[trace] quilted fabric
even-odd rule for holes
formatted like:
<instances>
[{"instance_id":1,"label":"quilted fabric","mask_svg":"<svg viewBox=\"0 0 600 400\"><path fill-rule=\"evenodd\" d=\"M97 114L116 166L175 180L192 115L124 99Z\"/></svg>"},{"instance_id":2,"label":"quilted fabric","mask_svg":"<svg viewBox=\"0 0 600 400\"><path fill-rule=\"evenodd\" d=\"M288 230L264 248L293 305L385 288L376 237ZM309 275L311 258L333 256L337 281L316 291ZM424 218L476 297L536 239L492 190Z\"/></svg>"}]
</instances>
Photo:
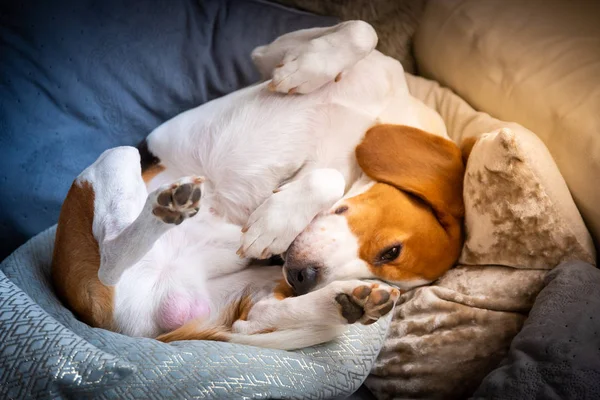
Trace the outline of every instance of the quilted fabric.
<instances>
[{"instance_id":1,"label":"quilted fabric","mask_svg":"<svg viewBox=\"0 0 600 400\"><path fill-rule=\"evenodd\" d=\"M40 398L62 396L79 396L116 385L136 369L133 365L98 349L70 331L44 312L38 305L0 272L0 344L0 397L11 399Z\"/></svg>"},{"instance_id":2,"label":"quilted fabric","mask_svg":"<svg viewBox=\"0 0 600 400\"><path fill-rule=\"evenodd\" d=\"M292 352L270 350L226 343L198 341L179 342L169 345L150 339L129 337L100 329L91 328L78 320L59 302L51 288L50 269L55 228L51 228L32 239L0 264L0 268L10 281L0 275L0 398L47 398L97 390L95 398L118 399L242 398L246 399L291 398L321 399L348 395L358 388L369 373L382 345L389 319L367 326L353 326L339 340L323 345ZM45 329L52 329L52 333L45 333Z\"/></svg>"},{"instance_id":3,"label":"quilted fabric","mask_svg":"<svg viewBox=\"0 0 600 400\"><path fill-rule=\"evenodd\" d=\"M335 19L296 11L264 1L252 0L155 0L149 1L91 0L31 1L7 0L0 3L0 194L0 260L31 236L56 223L61 204L73 179L106 149L121 145L135 145L159 124L183 111L255 82L259 78L248 55L254 47L267 43L286 32L309 27L335 24Z\"/></svg>"}]
</instances>

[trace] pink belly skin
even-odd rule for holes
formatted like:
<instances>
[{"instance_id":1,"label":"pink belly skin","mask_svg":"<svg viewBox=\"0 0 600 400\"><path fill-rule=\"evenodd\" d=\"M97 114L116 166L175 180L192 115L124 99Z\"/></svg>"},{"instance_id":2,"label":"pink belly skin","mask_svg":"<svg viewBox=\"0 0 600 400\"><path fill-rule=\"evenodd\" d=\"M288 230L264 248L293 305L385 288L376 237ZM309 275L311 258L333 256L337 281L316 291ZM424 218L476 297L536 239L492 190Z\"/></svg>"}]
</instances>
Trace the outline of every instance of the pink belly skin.
<instances>
[{"instance_id":1,"label":"pink belly skin","mask_svg":"<svg viewBox=\"0 0 600 400\"><path fill-rule=\"evenodd\" d=\"M166 331L171 331L180 327L190 320L201 318L208 318L210 315L210 309L208 301L176 293L166 295L161 302L157 315L159 326Z\"/></svg>"}]
</instances>

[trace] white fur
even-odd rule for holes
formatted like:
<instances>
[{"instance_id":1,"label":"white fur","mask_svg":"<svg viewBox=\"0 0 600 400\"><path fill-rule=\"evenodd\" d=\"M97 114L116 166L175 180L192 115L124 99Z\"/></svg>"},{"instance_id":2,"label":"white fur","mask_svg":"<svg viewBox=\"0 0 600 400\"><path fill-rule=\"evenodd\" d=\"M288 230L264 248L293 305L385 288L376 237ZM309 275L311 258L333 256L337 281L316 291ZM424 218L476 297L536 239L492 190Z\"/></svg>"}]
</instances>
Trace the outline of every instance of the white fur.
<instances>
[{"instance_id":1,"label":"white fur","mask_svg":"<svg viewBox=\"0 0 600 400\"><path fill-rule=\"evenodd\" d=\"M377 38L372 28L364 22L350 21L331 28L317 28L291 33L255 50L252 56L260 72L273 80L243 89L178 115L155 129L147 138L148 147L167 169L148 183L149 196L140 176L139 156L134 148L118 148L105 152L78 180L92 183L95 193L93 232L101 249L100 280L115 286L114 320L118 331L135 336L155 336L163 332L158 315L162 302L171 296L208 302L211 320L231 301L231 295L238 295L252 284L257 302L248 321L237 325L232 341L283 348L293 348L329 340L337 333L342 322L334 297L341 290L352 290L358 283L335 283L336 280L373 277L365 263L358 258L358 245L343 216L315 216L331 207L345 195L356 195L373 183L362 176L354 156L354 150L368 128L379 122L400 123L422 128L433 126L440 135L446 135L442 124L430 121L439 117L422 110L424 106L409 96L402 67L398 62L374 50ZM249 257L263 258L283 252L310 223L294 246L322 258L318 261L333 266L318 290L300 298L276 302L268 296L281 274L280 267L244 270L249 260L236 257L236 250ZM197 175L204 175L200 213L178 225L166 224L151 214L158 192L174 180ZM309 232L317 232L322 226L336 242L327 253L310 248L316 243ZM287 331L253 336L246 336L274 319ZM249 229L243 234L239 231L245 223ZM303 95L286 95L291 90Z\"/></svg>"}]
</instances>

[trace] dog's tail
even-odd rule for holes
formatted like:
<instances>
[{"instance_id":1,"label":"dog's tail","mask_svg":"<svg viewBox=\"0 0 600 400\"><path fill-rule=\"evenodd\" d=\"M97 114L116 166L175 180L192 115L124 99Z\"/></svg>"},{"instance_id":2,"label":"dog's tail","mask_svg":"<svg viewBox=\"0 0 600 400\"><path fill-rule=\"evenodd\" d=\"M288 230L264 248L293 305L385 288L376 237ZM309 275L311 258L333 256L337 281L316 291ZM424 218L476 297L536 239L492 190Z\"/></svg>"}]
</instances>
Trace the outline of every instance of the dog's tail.
<instances>
[{"instance_id":1,"label":"dog's tail","mask_svg":"<svg viewBox=\"0 0 600 400\"><path fill-rule=\"evenodd\" d=\"M345 327L341 325L337 326L312 326L308 328L289 329L277 331L277 330L264 333L248 334L232 333L228 328L222 327L214 327L198 329L197 323L188 323L178 329L160 336L156 339L166 343L184 340L203 340L227 342L281 350L292 350L317 345L331 340L340 335L344 332Z\"/></svg>"}]
</instances>

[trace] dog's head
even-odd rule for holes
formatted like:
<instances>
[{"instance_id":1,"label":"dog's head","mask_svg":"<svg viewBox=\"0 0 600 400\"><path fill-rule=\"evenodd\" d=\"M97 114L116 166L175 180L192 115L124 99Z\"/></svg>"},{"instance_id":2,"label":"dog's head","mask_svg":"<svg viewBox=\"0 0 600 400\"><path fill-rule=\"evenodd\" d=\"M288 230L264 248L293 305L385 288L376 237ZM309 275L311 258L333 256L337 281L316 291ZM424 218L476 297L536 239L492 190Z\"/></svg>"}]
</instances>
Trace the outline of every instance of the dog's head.
<instances>
[{"instance_id":1,"label":"dog's head","mask_svg":"<svg viewBox=\"0 0 600 400\"><path fill-rule=\"evenodd\" d=\"M464 169L459 148L449 140L411 127L398 125L378 125L367 132L362 142L356 147L356 157L365 177L354 185L345 197L326 212L321 214L297 237L286 254L284 275L297 294L303 294L335 280L378 278L407 289L434 281L450 268L458 258L462 244L462 221L464 210L462 193Z\"/></svg>"}]
</instances>

